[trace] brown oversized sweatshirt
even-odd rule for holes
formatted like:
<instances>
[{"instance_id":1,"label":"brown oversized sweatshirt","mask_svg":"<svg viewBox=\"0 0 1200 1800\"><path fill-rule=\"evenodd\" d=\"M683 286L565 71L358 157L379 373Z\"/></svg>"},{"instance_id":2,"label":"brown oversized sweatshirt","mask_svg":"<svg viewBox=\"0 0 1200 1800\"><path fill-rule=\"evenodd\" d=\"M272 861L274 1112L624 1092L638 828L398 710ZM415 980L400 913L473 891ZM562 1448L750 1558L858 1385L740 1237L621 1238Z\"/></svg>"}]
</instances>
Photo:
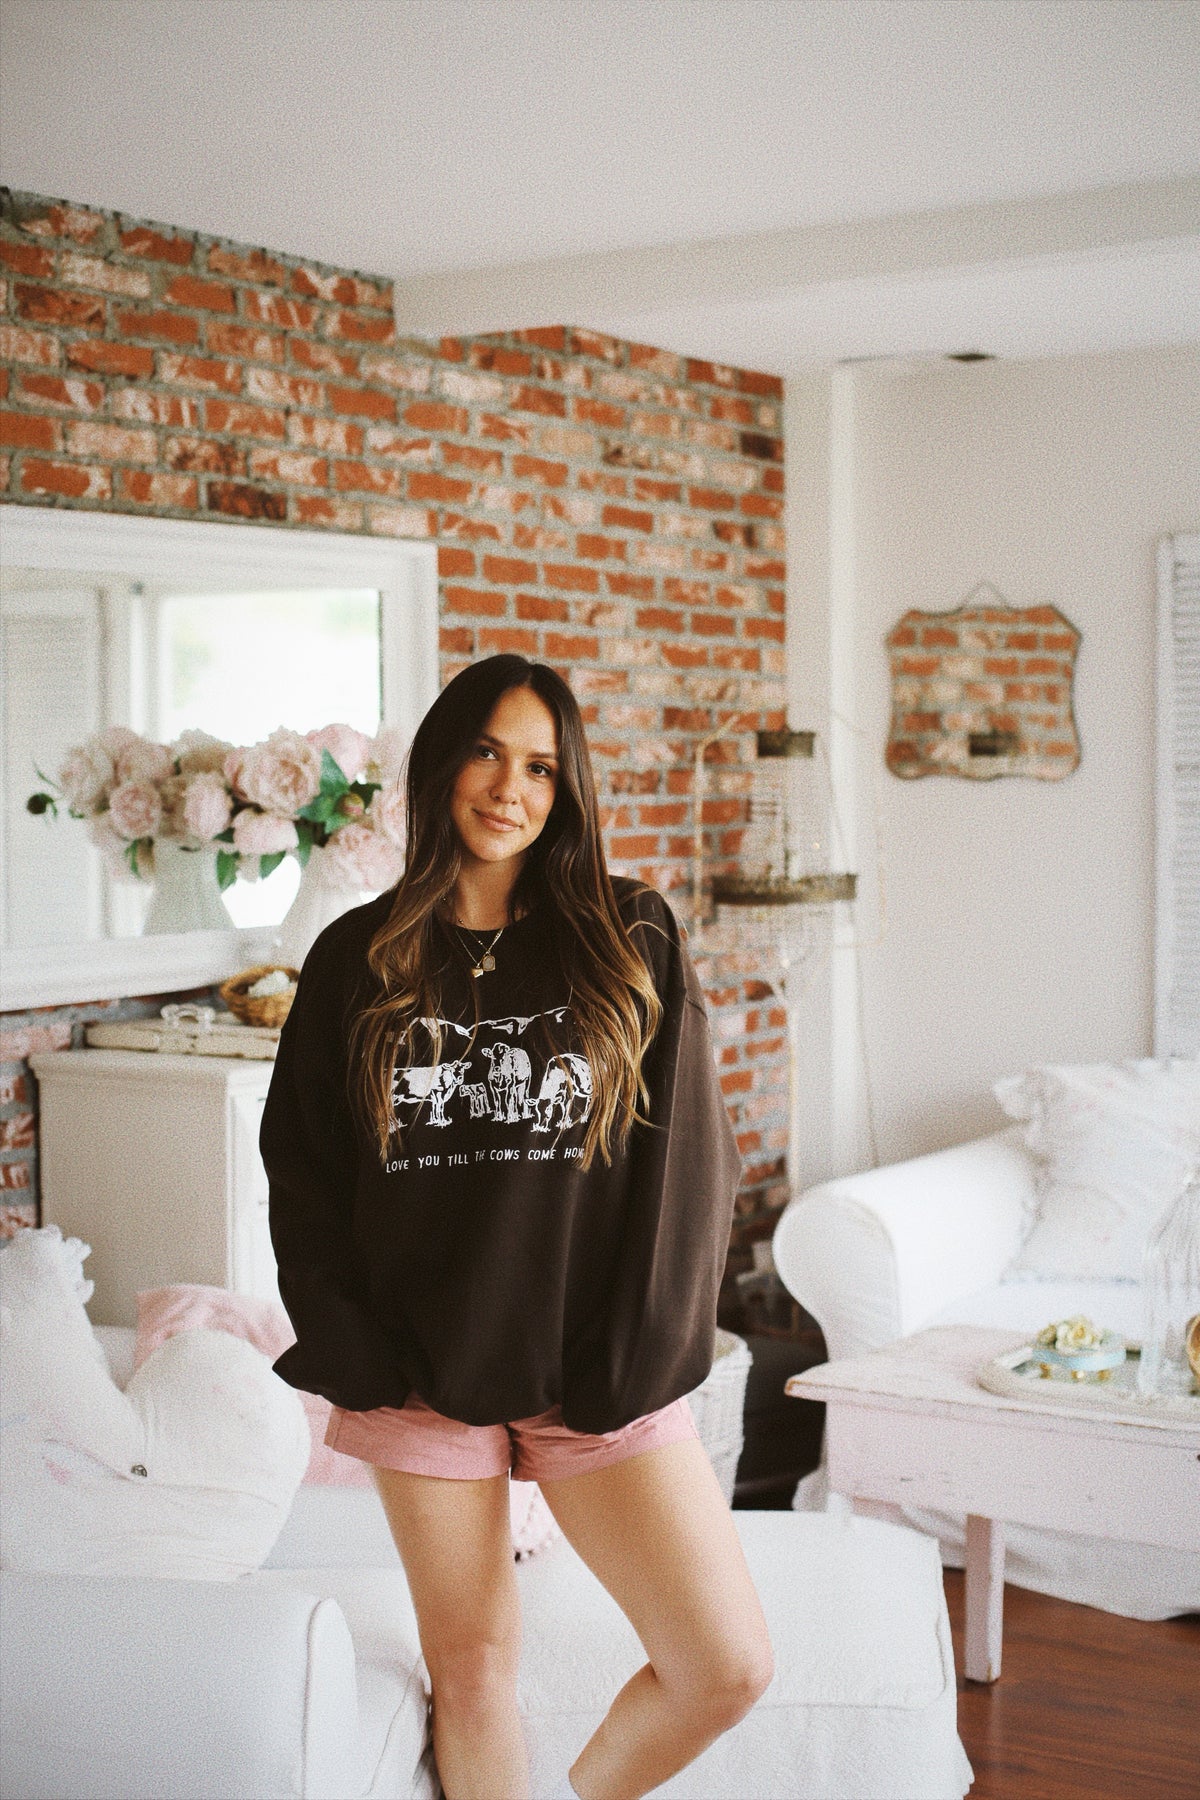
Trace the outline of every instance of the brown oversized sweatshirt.
<instances>
[{"instance_id":1,"label":"brown oversized sweatshirt","mask_svg":"<svg viewBox=\"0 0 1200 1800\"><path fill-rule=\"evenodd\" d=\"M395 1095L404 1135L384 1159L354 1117L346 1087L348 1029L366 974L366 950L391 901L386 895L343 916L323 932L308 955L281 1039L262 1124L261 1149L269 1180L269 1219L281 1294L298 1339L273 1365L284 1380L352 1411L402 1405L412 1391L449 1418L482 1425L527 1418L559 1404L568 1429L609 1432L690 1392L706 1378L714 1356L717 1300L742 1165L719 1085L703 993L674 912L658 891L624 876L611 881L622 918L650 970L665 1013L644 1062L651 1126L637 1122L608 1167L598 1151L586 1173L578 1164L592 1094L592 1071L572 1033L573 1016L549 899L505 929L494 949L496 967L475 979L457 934L438 925L446 963L442 1061L432 1065L424 1023L415 1022L412 1053L399 1059ZM547 1031L571 1068L574 1095L547 1047ZM471 1046L473 980L483 1022Z\"/></svg>"}]
</instances>

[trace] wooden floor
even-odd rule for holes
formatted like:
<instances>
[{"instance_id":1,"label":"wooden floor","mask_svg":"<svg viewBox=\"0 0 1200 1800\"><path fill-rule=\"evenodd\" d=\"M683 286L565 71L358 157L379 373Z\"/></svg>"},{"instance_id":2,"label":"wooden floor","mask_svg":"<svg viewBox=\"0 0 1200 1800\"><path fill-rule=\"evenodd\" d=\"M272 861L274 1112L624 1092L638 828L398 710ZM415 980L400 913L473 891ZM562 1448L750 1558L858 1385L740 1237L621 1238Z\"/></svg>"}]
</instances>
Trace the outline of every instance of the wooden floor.
<instances>
[{"instance_id":1,"label":"wooden floor","mask_svg":"<svg viewBox=\"0 0 1200 1800\"><path fill-rule=\"evenodd\" d=\"M969 1800L1200 1800L1200 1616L1146 1623L1054 1599L1009 1584L1005 1587L1002 1677L993 1685L977 1684L963 1679L963 1575L946 1569L945 1585L959 1672L959 1732L976 1777Z\"/></svg>"}]
</instances>

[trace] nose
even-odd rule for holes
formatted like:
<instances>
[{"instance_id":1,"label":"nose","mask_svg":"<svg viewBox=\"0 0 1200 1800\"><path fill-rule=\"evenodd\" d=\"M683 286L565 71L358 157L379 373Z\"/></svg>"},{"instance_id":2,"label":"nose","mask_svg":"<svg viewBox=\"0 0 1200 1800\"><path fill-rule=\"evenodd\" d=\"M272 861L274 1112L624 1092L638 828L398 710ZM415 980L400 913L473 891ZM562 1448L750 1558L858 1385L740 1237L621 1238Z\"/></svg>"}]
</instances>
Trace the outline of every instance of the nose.
<instances>
[{"instance_id":1,"label":"nose","mask_svg":"<svg viewBox=\"0 0 1200 1800\"><path fill-rule=\"evenodd\" d=\"M500 764L490 790L493 797L498 800L503 800L507 803L516 801L519 797L520 790L515 770L504 764Z\"/></svg>"}]
</instances>

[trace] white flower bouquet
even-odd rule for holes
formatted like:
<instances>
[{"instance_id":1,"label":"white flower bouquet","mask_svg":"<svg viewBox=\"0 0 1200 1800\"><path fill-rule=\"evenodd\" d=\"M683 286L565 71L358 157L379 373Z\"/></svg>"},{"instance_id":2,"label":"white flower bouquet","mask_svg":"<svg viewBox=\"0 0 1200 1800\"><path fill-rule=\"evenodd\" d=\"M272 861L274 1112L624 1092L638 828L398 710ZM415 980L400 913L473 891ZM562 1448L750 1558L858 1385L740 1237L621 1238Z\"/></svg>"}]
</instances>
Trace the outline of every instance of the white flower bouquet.
<instances>
[{"instance_id":1,"label":"white flower bouquet","mask_svg":"<svg viewBox=\"0 0 1200 1800\"><path fill-rule=\"evenodd\" d=\"M171 746L153 742L123 726L110 727L70 750L54 780L25 802L30 813L57 816L60 806L82 821L114 874L125 879L152 879L155 841L170 839L189 851L215 847L217 879L222 891L240 877L254 881L268 875L291 853L305 867L314 848L325 849L325 879L336 888L380 891L392 885L401 872L405 829L399 733L387 727L374 738L338 722L304 734L281 727L253 746L236 746L197 730L187 731Z\"/></svg>"},{"instance_id":2,"label":"white flower bouquet","mask_svg":"<svg viewBox=\"0 0 1200 1800\"><path fill-rule=\"evenodd\" d=\"M1108 1380L1113 1369L1125 1362L1127 1351L1125 1341L1118 1333L1099 1327L1086 1315L1073 1315L1047 1324L1033 1340L1033 1357L1040 1364L1043 1377L1049 1376L1054 1368L1060 1369L1073 1380Z\"/></svg>"},{"instance_id":3,"label":"white flower bouquet","mask_svg":"<svg viewBox=\"0 0 1200 1800\"><path fill-rule=\"evenodd\" d=\"M1042 1329L1035 1340L1036 1345L1054 1349L1061 1353L1075 1352L1097 1348L1103 1342L1104 1334L1087 1316L1074 1315L1068 1318L1053 1322Z\"/></svg>"}]
</instances>

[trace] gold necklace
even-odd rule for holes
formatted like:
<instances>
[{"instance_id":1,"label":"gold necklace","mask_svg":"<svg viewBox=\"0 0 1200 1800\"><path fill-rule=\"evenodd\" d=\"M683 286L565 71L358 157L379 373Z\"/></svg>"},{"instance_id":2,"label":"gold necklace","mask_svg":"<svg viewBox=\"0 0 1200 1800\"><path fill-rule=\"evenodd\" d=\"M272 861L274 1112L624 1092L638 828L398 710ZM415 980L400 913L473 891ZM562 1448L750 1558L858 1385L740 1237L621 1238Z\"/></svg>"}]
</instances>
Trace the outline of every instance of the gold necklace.
<instances>
[{"instance_id":1,"label":"gold necklace","mask_svg":"<svg viewBox=\"0 0 1200 1800\"><path fill-rule=\"evenodd\" d=\"M495 958L491 953L505 927L501 927L495 934L491 942L480 957L478 965L471 968L472 977L480 977L483 973L493 971L496 965ZM470 930L473 928L461 928L455 918L454 923L468 955L469 960L473 960L475 954L462 938L462 929Z\"/></svg>"}]
</instances>

